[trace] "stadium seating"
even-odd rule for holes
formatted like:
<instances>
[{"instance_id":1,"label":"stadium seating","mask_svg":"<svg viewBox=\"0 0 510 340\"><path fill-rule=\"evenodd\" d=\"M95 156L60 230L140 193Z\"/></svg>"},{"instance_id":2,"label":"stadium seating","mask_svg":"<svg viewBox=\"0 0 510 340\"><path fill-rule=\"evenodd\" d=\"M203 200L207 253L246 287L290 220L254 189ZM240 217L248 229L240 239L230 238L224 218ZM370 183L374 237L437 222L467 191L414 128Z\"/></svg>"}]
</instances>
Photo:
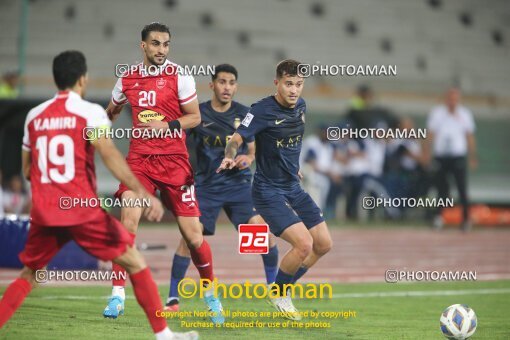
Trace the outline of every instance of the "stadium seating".
<instances>
[{"instance_id":1,"label":"stadium seating","mask_svg":"<svg viewBox=\"0 0 510 340\"><path fill-rule=\"evenodd\" d=\"M27 87L28 94L46 94L48 90L41 78L48 78L47 66L53 55L64 47L82 49L89 58L91 74L106 81L118 62L133 62L140 58L137 49L140 28L145 23L158 20L169 24L173 33L172 58L180 63L204 64L228 61L238 66L242 73L244 83L263 86L271 79L277 52L312 63L398 64L398 83L391 78L377 78L372 82L382 89L395 90L409 89L419 92L434 92L446 83L458 80L469 93L504 95L509 85L507 75L510 70L508 62L508 46L499 46L491 39L491 30L503 28L508 9L504 1L490 1L490 5L473 1L442 1L440 8L431 8L426 1L391 0L382 2L374 0L352 1L318 0L326 10L322 17L312 17L311 2L303 0L265 0L253 2L235 2L224 0L205 2L196 0L178 1L175 7L167 8L162 1L143 3L133 0L108 2L93 0L84 2L32 1L30 5L27 65L27 75L37 79ZM1 30L0 39L2 46L0 69L11 68L17 63L16 39L19 27L20 0L0 4L0 22L6 29ZM359 83L359 79L352 77L331 77L326 80L336 86L346 87ZM473 23L470 28L462 25L458 17L464 10L472 14ZM345 31L345 25L348 20L355 22L359 30L353 37ZM240 47L238 40L241 26L250 39L246 47ZM391 42L393 49L389 54L382 51L380 45L383 38ZM200 23L205 12L214 20L211 26L204 28ZM110 84L91 88L93 94L104 97L104 91ZM66 11L70 6L74 7L75 18L64 20ZM104 34L106 24L111 24L112 37ZM418 57L426 63L426 69L417 68ZM119 7L130 8L120 16L115 14ZM285 9L290 15L285 17L280 16Z\"/></svg>"}]
</instances>

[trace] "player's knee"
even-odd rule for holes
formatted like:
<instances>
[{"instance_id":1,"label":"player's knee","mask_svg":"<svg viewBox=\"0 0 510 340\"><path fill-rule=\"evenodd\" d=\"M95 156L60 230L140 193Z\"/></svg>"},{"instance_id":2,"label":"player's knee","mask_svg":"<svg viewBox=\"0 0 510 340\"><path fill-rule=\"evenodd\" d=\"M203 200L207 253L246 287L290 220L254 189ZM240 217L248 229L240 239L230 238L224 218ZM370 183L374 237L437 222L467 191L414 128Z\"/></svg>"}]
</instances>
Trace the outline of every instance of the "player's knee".
<instances>
[{"instance_id":1,"label":"player's knee","mask_svg":"<svg viewBox=\"0 0 510 340\"><path fill-rule=\"evenodd\" d=\"M199 248L202 244L203 240L203 235L192 235L186 242L187 246L191 249L195 249Z\"/></svg>"},{"instance_id":2,"label":"player's knee","mask_svg":"<svg viewBox=\"0 0 510 340\"><path fill-rule=\"evenodd\" d=\"M115 259L114 258L114 262L124 267L129 274L133 274L138 272L146 268L146 264L142 256L135 247L128 246L123 254Z\"/></svg>"},{"instance_id":3,"label":"player's knee","mask_svg":"<svg viewBox=\"0 0 510 340\"><path fill-rule=\"evenodd\" d=\"M183 234L184 240L187 247L191 249L195 249L200 247L203 241L203 233L198 231L194 232L187 231L187 232Z\"/></svg>"},{"instance_id":4,"label":"player's knee","mask_svg":"<svg viewBox=\"0 0 510 340\"><path fill-rule=\"evenodd\" d=\"M314 253L320 256L322 256L329 252L331 250L332 246L332 242L331 238L327 237L329 238L322 240L319 242L314 242L313 247L313 249Z\"/></svg>"},{"instance_id":5,"label":"player's knee","mask_svg":"<svg viewBox=\"0 0 510 340\"><path fill-rule=\"evenodd\" d=\"M303 238L296 244L295 248L298 253L299 257L303 260L312 252L313 246L313 241L311 237L307 238Z\"/></svg>"}]
</instances>

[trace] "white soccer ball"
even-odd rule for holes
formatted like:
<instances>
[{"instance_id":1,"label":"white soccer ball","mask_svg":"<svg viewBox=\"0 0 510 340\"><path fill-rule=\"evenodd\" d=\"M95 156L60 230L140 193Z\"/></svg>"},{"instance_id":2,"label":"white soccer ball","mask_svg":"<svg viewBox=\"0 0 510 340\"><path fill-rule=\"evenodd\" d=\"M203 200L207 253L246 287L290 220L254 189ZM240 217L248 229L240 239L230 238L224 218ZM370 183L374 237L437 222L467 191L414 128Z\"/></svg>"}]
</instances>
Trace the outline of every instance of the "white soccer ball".
<instances>
[{"instance_id":1,"label":"white soccer ball","mask_svg":"<svg viewBox=\"0 0 510 340\"><path fill-rule=\"evenodd\" d=\"M440 320L440 328L444 336L449 339L463 340L469 338L475 333L477 326L477 318L474 310L466 305L454 304L445 309L441 315Z\"/></svg>"}]
</instances>

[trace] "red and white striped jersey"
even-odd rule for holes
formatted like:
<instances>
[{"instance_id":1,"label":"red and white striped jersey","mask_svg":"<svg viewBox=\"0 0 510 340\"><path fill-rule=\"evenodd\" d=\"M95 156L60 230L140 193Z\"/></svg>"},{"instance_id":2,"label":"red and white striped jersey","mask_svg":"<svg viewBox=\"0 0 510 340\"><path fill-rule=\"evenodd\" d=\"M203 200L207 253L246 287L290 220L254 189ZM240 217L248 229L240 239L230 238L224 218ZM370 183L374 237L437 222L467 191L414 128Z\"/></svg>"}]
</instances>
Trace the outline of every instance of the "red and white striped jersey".
<instances>
[{"instance_id":1,"label":"red and white striped jersey","mask_svg":"<svg viewBox=\"0 0 510 340\"><path fill-rule=\"evenodd\" d=\"M182 117L181 105L187 104L197 98L195 82L192 76L184 74L182 67L167 60L161 67L162 71L157 74L147 72L142 63L130 67L130 71L123 77L119 78L112 92L112 102L116 105L130 104L132 109L132 119L134 129L141 122L147 122L151 120L158 120L168 122ZM131 139L129 152L144 154L171 154L188 155L185 142L186 134L182 133L182 137L174 136L175 137L145 139L141 138Z\"/></svg>"},{"instance_id":2,"label":"red and white striped jersey","mask_svg":"<svg viewBox=\"0 0 510 340\"><path fill-rule=\"evenodd\" d=\"M74 206L70 211L72 199L76 198L85 199L97 198L96 191L96 181L94 161L94 148L84 136L84 128L94 129L101 127L110 127L111 123L105 111L101 106L82 99L78 93L61 91L53 98L32 109L28 114L25 123L22 149L31 152L31 163L30 176L32 196L32 204L31 217L32 221L40 225L51 226L70 226L80 224L95 218L100 209L94 209L84 206Z\"/></svg>"}]
</instances>

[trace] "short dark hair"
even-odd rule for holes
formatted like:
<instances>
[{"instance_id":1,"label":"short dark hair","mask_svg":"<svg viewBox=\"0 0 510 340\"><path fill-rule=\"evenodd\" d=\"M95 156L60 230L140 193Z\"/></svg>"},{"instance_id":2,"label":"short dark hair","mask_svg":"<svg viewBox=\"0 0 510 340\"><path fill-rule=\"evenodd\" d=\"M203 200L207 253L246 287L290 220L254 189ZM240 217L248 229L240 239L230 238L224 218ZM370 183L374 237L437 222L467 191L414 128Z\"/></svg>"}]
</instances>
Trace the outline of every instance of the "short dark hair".
<instances>
[{"instance_id":1,"label":"short dark hair","mask_svg":"<svg viewBox=\"0 0 510 340\"><path fill-rule=\"evenodd\" d=\"M293 76L297 76L298 74L298 67L301 63L295 60L291 59L287 59L278 63L276 70L276 76L278 79L283 77L284 75Z\"/></svg>"},{"instance_id":2,"label":"short dark hair","mask_svg":"<svg viewBox=\"0 0 510 340\"><path fill-rule=\"evenodd\" d=\"M220 72L224 72L233 74L234 75L236 80L238 79L238 74L237 70L233 65L229 64L221 64L215 66L215 71L212 75L212 81L216 80L217 76Z\"/></svg>"},{"instance_id":3,"label":"short dark hair","mask_svg":"<svg viewBox=\"0 0 510 340\"><path fill-rule=\"evenodd\" d=\"M170 37L171 35L168 25L162 24L158 22L152 22L152 23L145 25L141 32L141 37L142 41L145 41L149 34L149 33L154 31L157 32L161 32L168 33Z\"/></svg>"},{"instance_id":4,"label":"short dark hair","mask_svg":"<svg viewBox=\"0 0 510 340\"><path fill-rule=\"evenodd\" d=\"M53 60L53 75L56 86L60 91L74 86L80 77L87 73L86 59L82 52L78 51L65 51L57 55Z\"/></svg>"}]
</instances>

